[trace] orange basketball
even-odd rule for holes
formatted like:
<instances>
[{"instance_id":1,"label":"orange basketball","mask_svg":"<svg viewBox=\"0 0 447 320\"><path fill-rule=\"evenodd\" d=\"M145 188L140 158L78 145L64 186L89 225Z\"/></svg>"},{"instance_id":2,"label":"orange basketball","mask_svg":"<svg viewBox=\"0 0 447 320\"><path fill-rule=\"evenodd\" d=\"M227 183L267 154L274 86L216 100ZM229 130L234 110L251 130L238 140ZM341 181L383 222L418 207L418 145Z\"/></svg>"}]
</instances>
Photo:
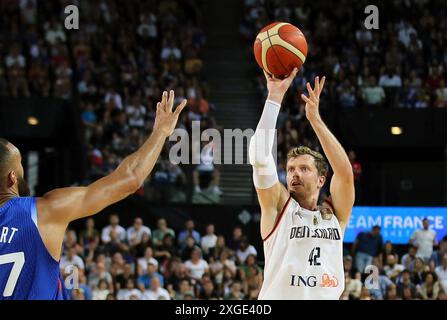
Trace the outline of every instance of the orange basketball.
<instances>
[{"instance_id":1,"label":"orange basketball","mask_svg":"<svg viewBox=\"0 0 447 320\"><path fill-rule=\"evenodd\" d=\"M280 78L289 74L296 67L299 69L305 61L308 49L306 40L304 34L296 27L289 23L281 22L275 22L263 28L258 34L254 43L254 54L258 65L268 73Z\"/></svg>"}]
</instances>

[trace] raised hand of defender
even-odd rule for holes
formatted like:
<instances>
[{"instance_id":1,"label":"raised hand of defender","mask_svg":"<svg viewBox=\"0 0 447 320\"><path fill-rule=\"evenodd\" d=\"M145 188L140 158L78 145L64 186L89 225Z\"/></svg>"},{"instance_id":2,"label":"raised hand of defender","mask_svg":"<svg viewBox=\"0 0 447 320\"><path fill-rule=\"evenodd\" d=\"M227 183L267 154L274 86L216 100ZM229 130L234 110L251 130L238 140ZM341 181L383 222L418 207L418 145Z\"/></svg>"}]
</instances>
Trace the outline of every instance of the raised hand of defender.
<instances>
[{"instance_id":1,"label":"raised hand of defender","mask_svg":"<svg viewBox=\"0 0 447 320\"><path fill-rule=\"evenodd\" d=\"M178 119L179 115L186 105L188 101L185 99L178 105L174 111L172 110L174 101L174 92L172 89L169 93L169 99L168 94L165 90L163 93L161 102L157 102L156 114L154 126L154 131L162 134L167 137L172 134L176 126Z\"/></svg>"},{"instance_id":2,"label":"raised hand of defender","mask_svg":"<svg viewBox=\"0 0 447 320\"><path fill-rule=\"evenodd\" d=\"M310 97L308 97L302 93L301 97L306 103L305 108L307 120L311 121L320 118L319 109L319 101L320 95L323 89L325 81L324 75L320 82L318 75L315 79L315 87L313 90L309 82L307 84L307 89Z\"/></svg>"},{"instance_id":3,"label":"raised hand of defender","mask_svg":"<svg viewBox=\"0 0 447 320\"><path fill-rule=\"evenodd\" d=\"M264 71L265 76L267 81L268 95L268 99L276 102L281 103L284 96L298 72L298 68L294 68L294 69L286 78L282 79L278 79Z\"/></svg>"}]
</instances>

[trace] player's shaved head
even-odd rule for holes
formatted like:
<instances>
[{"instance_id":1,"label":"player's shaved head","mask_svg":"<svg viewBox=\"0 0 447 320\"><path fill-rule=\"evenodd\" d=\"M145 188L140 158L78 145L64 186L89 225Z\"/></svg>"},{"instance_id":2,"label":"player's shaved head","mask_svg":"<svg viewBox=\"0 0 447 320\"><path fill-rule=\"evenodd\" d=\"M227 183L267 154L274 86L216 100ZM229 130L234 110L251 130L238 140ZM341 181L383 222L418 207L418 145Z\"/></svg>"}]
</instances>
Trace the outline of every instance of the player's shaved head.
<instances>
[{"instance_id":1,"label":"player's shaved head","mask_svg":"<svg viewBox=\"0 0 447 320\"><path fill-rule=\"evenodd\" d=\"M17 152L15 152L15 147L7 140L3 138L0 138L0 175L3 179L13 167L14 165L14 156L17 156Z\"/></svg>"},{"instance_id":2,"label":"player's shaved head","mask_svg":"<svg viewBox=\"0 0 447 320\"><path fill-rule=\"evenodd\" d=\"M20 151L14 145L4 138L0 138L0 191L4 192L8 190L13 191L20 196L28 196L29 192L28 185L24 179L24 175L23 168L21 164L21 158Z\"/></svg>"}]
</instances>

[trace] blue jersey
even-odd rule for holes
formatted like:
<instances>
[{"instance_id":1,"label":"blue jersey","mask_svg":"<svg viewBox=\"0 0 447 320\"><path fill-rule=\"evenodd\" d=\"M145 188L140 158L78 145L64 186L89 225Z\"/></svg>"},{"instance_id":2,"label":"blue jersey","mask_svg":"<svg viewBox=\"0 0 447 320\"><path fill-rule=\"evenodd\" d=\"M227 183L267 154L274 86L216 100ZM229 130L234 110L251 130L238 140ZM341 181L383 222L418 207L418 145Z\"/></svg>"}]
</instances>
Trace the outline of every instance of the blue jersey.
<instances>
[{"instance_id":1,"label":"blue jersey","mask_svg":"<svg viewBox=\"0 0 447 320\"><path fill-rule=\"evenodd\" d=\"M62 300L67 298L64 282L59 269L59 263L48 252L39 233L37 226L37 212L36 199L32 197L17 197L11 199L0 208L0 299L23 300Z\"/></svg>"}]
</instances>

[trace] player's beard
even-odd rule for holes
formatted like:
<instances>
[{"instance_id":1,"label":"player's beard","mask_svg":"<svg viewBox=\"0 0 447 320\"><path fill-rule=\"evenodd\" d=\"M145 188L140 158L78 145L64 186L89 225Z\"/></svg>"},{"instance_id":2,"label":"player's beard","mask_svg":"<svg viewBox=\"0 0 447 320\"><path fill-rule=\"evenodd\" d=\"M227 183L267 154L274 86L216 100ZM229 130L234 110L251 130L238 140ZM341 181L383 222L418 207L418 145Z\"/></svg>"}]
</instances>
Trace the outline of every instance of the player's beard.
<instances>
[{"instance_id":1,"label":"player's beard","mask_svg":"<svg viewBox=\"0 0 447 320\"><path fill-rule=\"evenodd\" d=\"M25 197L30 196L30 190L26 181L23 177L18 177L18 188L19 196L21 197Z\"/></svg>"}]
</instances>

